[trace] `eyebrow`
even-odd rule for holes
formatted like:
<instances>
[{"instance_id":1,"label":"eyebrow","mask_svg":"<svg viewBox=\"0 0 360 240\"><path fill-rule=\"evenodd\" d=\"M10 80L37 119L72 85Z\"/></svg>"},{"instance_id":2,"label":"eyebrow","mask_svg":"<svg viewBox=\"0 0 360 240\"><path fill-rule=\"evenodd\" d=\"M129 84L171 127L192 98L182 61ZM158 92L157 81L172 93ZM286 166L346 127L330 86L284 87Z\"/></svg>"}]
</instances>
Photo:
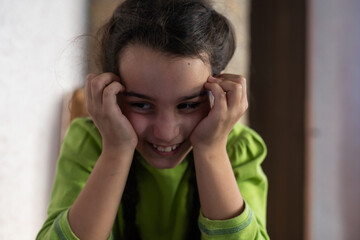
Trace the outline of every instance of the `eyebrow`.
<instances>
[{"instance_id":1,"label":"eyebrow","mask_svg":"<svg viewBox=\"0 0 360 240\"><path fill-rule=\"evenodd\" d=\"M144 99L152 101L155 101L155 99L149 96L142 94L134 92L124 92L123 95L127 97L135 97ZM194 98L199 97L206 95L208 95L208 91L205 90L198 93L193 94L193 95L182 97L178 100L183 101L189 100Z\"/></svg>"},{"instance_id":2,"label":"eyebrow","mask_svg":"<svg viewBox=\"0 0 360 240\"><path fill-rule=\"evenodd\" d=\"M186 96L179 99L182 101L184 101L189 100L194 98L199 97L206 95L208 95L208 91L201 91L201 92L193 94L194 95Z\"/></svg>"},{"instance_id":3,"label":"eyebrow","mask_svg":"<svg viewBox=\"0 0 360 240\"><path fill-rule=\"evenodd\" d=\"M154 99L148 96L141 94L133 92L124 92L123 95L127 97L135 97L145 99L152 101L154 101Z\"/></svg>"}]
</instances>

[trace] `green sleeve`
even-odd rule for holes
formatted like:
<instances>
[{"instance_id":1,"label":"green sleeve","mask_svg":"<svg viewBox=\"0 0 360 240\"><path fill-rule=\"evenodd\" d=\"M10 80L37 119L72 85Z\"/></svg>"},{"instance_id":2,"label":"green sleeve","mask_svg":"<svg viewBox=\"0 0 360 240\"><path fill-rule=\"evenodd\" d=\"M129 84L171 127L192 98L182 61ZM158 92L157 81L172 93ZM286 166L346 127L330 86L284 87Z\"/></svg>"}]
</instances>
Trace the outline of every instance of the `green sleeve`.
<instances>
[{"instance_id":1,"label":"green sleeve","mask_svg":"<svg viewBox=\"0 0 360 240\"><path fill-rule=\"evenodd\" d=\"M76 199L86 182L101 152L101 137L95 126L90 119L75 119L70 126L62 145L59 158L57 164L56 172L50 201L47 212L48 216L39 233L36 239L49 239L53 240L58 239L78 239L71 230L67 216L70 208Z\"/></svg>"},{"instance_id":2,"label":"green sleeve","mask_svg":"<svg viewBox=\"0 0 360 240\"><path fill-rule=\"evenodd\" d=\"M260 136L251 129L240 124L237 124L228 137L227 150L240 191L245 202L245 209L240 215L234 218L226 220L211 220L204 217L200 211L199 226L203 240L233 240L258 240L269 239L266 229L266 211L267 189L268 188L267 179L261 167L263 161L267 152L265 144Z\"/></svg>"}]
</instances>

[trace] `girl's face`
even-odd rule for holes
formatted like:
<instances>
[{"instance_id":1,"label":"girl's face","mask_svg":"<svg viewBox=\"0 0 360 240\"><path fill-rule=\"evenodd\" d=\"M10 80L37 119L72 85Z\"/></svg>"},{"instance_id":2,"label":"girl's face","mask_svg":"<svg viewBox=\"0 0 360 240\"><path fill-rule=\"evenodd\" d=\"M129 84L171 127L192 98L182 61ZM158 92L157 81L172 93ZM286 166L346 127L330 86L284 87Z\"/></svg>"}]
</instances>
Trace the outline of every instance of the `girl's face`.
<instances>
[{"instance_id":1,"label":"girl's face","mask_svg":"<svg viewBox=\"0 0 360 240\"><path fill-rule=\"evenodd\" d=\"M178 165L190 151L192 147L189 139L192 132L197 125L208 113L210 109L209 97L207 92L204 88L204 84L211 73L210 65L206 64L201 60L196 58L177 58L169 57L148 47L136 45L131 45L124 50L121 56L119 66L120 76L126 89L120 100L120 105L124 115L128 118L137 134L138 138L137 150L145 159L149 164L156 168L172 168Z\"/></svg>"}]
</instances>

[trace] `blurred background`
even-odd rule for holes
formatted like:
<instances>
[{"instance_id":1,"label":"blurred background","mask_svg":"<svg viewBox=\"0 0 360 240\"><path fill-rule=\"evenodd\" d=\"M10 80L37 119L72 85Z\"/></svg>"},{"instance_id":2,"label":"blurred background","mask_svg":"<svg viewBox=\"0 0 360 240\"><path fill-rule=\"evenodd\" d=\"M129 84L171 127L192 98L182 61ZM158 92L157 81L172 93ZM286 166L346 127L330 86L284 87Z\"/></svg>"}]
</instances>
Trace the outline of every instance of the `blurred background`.
<instances>
[{"instance_id":1,"label":"blurred background","mask_svg":"<svg viewBox=\"0 0 360 240\"><path fill-rule=\"evenodd\" d=\"M238 50L227 71L244 75L248 78L250 105L248 113L242 121L260 133L268 147L268 156L262 167L269 178L267 229L272 240L316 240L320 239L337 240L358 239L360 235L360 29L360 1L356 0L252 0L219 0L214 2L217 9L230 18L237 32ZM93 38L89 36L107 19L114 8L121 1L109 0L16 1L0 0L0 239L34 239L45 220L61 139L69 120L69 100L75 90L82 87L87 73L97 71Z\"/></svg>"}]
</instances>

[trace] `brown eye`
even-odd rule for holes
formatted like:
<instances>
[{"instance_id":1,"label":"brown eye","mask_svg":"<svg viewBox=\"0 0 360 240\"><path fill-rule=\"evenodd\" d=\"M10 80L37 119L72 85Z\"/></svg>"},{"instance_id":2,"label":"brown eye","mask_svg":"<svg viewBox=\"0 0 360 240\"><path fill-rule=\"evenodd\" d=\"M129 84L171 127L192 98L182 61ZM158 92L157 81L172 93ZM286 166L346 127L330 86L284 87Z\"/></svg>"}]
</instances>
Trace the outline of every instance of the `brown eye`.
<instances>
[{"instance_id":1,"label":"brown eye","mask_svg":"<svg viewBox=\"0 0 360 240\"><path fill-rule=\"evenodd\" d=\"M141 102L136 102L134 103L130 103L131 106L138 109L143 110L147 110L151 108L150 104Z\"/></svg>"},{"instance_id":2,"label":"brown eye","mask_svg":"<svg viewBox=\"0 0 360 240\"><path fill-rule=\"evenodd\" d=\"M198 103L183 103L179 104L177 108L182 110L186 109L184 110L191 109L196 109L199 105L201 103L196 102Z\"/></svg>"}]
</instances>

